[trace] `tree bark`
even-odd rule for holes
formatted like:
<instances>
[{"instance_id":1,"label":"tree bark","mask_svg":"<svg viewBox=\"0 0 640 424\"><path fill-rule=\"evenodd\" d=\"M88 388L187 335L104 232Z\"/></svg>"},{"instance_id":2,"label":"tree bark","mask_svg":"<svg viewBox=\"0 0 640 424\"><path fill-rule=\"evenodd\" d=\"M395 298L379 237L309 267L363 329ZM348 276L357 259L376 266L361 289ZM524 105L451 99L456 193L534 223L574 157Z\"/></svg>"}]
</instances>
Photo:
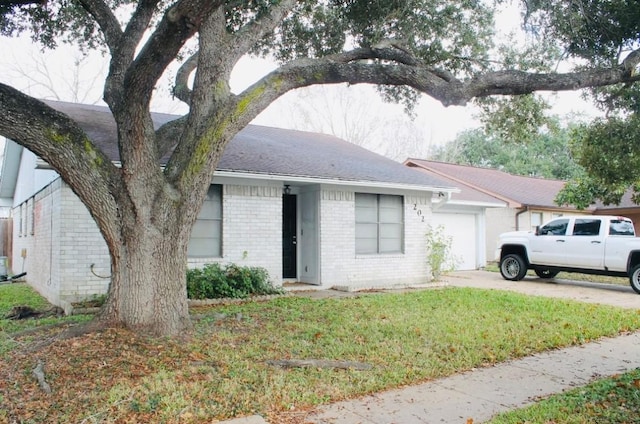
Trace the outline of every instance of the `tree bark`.
<instances>
[{"instance_id":1,"label":"tree bark","mask_svg":"<svg viewBox=\"0 0 640 424\"><path fill-rule=\"evenodd\" d=\"M180 219L179 208L174 208L172 214L165 214L160 220L155 213L163 208L159 201L147 207L147 213L137 211L137 217L125 217L122 221L121 239L110 242L111 267L111 281L107 300L98 318L105 325L121 325L139 332L159 336L176 336L188 334L192 326L189 316L186 286L187 244L189 239L191 224ZM140 216L148 216L149 220L141 221Z\"/></svg>"}]
</instances>

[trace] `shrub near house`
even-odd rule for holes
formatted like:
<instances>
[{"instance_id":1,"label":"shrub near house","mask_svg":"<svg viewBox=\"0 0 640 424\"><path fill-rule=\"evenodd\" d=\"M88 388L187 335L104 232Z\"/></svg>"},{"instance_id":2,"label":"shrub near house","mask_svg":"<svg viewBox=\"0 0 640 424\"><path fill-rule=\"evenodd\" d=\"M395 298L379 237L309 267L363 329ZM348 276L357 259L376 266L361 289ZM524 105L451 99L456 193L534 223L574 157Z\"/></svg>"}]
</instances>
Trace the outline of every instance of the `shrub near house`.
<instances>
[{"instance_id":1,"label":"shrub near house","mask_svg":"<svg viewBox=\"0 0 640 424\"><path fill-rule=\"evenodd\" d=\"M244 267L232 264L222 266L218 263L206 264L203 268L191 269L187 271L187 293L189 299L241 298L246 298L252 295L266 295L283 293L282 289L276 288L270 283L268 273L264 268L256 267Z\"/></svg>"}]
</instances>

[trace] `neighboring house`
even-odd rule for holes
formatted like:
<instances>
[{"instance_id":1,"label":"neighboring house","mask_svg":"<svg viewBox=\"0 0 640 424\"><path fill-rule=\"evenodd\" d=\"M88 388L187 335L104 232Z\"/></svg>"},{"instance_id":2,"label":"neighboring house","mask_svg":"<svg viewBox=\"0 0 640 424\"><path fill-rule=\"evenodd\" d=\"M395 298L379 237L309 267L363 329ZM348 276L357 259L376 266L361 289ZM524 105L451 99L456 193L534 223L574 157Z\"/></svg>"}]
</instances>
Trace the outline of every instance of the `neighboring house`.
<instances>
[{"instance_id":1,"label":"neighboring house","mask_svg":"<svg viewBox=\"0 0 640 424\"><path fill-rule=\"evenodd\" d=\"M617 215L624 216L631 219L634 224L636 234L640 236L640 206L633 202L631 191L628 191L622 198L619 205L607 205L597 204L593 213L596 215Z\"/></svg>"},{"instance_id":2,"label":"neighboring house","mask_svg":"<svg viewBox=\"0 0 640 424\"><path fill-rule=\"evenodd\" d=\"M437 207L437 217L445 210L473 209L475 226L484 227L484 205L498 206L500 202L485 198L462 205L446 203L457 190L450 181L422 173L332 136L249 125L234 138L225 151L194 229L188 252L189 266L194 267L213 262L265 267L275 284L293 281L330 287L339 286L351 289L418 285L432 280L427 264L425 236L429 225L446 218L433 219L432 206ZM63 304L105 292L108 286L110 265L107 248L88 211L71 190L48 165L27 150L8 140L5 146L3 173L0 177L1 203L13 205L13 272L27 272L27 281L54 303ZM114 161L118 161L114 123L107 108L58 102L47 102L53 107L76 119L95 143ZM154 113L154 120L158 126L177 117ZM4 166L8 163L20 166L5 173ZM476 257L470 266L475 268L484 264Z\"/></svg>"},{"instance_id":3,"label":"neighboring house","mask_svg":"<svg viewBox=\"0 0 640 424\"><path fill-rule=\"evenodd\" d=\"M496 243L492 240L487 240L487 228L490 211L502 210L507 206L506 202L482 192L463 185L446 176L441 176L424 169L420 169L434 178L439 178L451 185L459 187L459 192L452 193L445 199L445 193L439 193L441 201L434 201L432 213L432 227L436 228L441 225L445 236L451 238L453 255L455 260L456 270L472 270L484 267L488 261L493 261L493 252L487 253L486 245Z\"/></svg>"},{"instance_id":4,"label":"neighboring house","mask_svg":"<svg viewBox=\"0 0 640 424\"><path fill-rule=\"evenodd\" d=\"M505 203L506 208L490 208L486 210L486 228L485 245L487 260L492 262L496 246L496 242L500 233L517 230L533 230L537 226L553 218L566 214L592 214L598 211L594 208L580 210L570 207L561 207L555 204L554 200L557 194L564 185L564 181L513 175L499 170L417 159L406 159L405 165L418 169L435 178L444 178L452 184L458 186L463 194L467 190L474 190ZM612 210L605 210L609 214Z\"/></svg>"}]
</instances>

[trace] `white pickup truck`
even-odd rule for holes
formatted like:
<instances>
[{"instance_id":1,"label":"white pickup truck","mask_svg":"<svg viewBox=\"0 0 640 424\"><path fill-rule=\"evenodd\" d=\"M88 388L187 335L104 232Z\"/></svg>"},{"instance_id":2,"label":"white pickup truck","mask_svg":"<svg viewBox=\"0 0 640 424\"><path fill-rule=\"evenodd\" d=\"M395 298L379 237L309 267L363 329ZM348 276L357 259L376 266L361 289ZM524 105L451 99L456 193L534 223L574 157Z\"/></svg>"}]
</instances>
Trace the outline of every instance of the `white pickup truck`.
<instances>
[{"instance_id":1,"label":"white pickup truck","mask_svg":"<svg viewBox=\"0 0 640 424\"><path fill-rule=\"evenodd\" d=\"M515 281L523 279L528 269L532 269L540 278L552 278L562 271L629 277L630 284L634 291L640 294L640 238L636 238L633 223L629 218L614 216L562 216L536 228L535 232L518 231L500 234L496 258L499 262L501 275L506 279Z\"/></svg>"}]
</instances>

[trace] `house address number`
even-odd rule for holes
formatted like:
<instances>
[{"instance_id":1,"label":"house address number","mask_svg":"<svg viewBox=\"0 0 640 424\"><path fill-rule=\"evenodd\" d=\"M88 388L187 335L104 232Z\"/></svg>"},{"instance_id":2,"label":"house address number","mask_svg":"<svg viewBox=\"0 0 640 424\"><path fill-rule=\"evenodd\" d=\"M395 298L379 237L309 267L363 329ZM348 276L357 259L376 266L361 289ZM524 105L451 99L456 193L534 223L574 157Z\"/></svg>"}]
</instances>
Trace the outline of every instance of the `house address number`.
<instances>
[{"instance_id":1,"label":"house address number","mask_svg":"<svg viewBox=\"0 0 640 424\"><path fill-rule=\"evenodd\" d=\"M414 203L414 207L413 210L416 211L417 216L420 217L421 221L421 222L425 222L425 218L421 209L419 208L418 207L417 203Z\"/></svg>"}]
</instances>

